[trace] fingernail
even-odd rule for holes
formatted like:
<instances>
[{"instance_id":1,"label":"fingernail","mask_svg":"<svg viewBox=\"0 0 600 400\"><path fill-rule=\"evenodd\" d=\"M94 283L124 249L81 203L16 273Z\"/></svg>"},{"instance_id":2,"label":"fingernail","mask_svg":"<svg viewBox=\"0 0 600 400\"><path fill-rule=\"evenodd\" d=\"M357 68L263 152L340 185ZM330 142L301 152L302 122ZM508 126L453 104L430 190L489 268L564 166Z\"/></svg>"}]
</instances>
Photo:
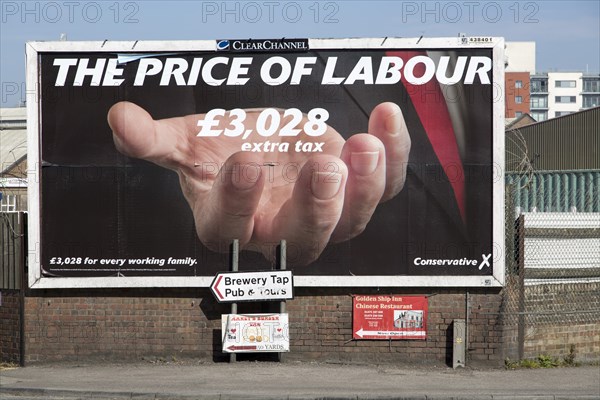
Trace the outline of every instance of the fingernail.
<instances>
[{"instance_id":1,"label":"fingernail","mask_svg":"<svg viewBox=\"0 0 600 400\"><path fill-rule=\"evenodd\" d=\"M350 158L350 162L352 168L358 175L365 176L372 174L375 170L378 164L379 156L379 152L352 152Z\"/></svg>"},{"instance_id":2,"label":"fingernail","mask_svg":"<svg viewBox=\"0 0 600 400\"><path fill-rule=\"evenodd\" d=\"M342 176L340 173L328 172L322 172L314 171L311 182L311 190L314 196L322 200L326 200L331 198L335 196L338 192L340 188L342 180Z\"/></svg>"},{"instance_id":3,"label":"fingernail","mask_svg":"<svg viewBox=\"0 0 600 400\"><path fill-rule=\"evenodd\" d=\"M395 111L390 115L386 119L385 123L386 129L390 135L394 135L399 133L401 128L402 128L402 124L401 120L402 114L400 107L394 104Z\"/></svg>"},{"instance_id":4,"label":"fingernail","mask_svg":"<svg viewBox=\"0 0 600 400\"><path fill-rule=\"evenodd\" d=\"M233 171L231 175L231 181L234 187L240 190L246 190L251 188L256 185L256 184L260 178L262 172L260 166L256 164L239 164L234 166Z\"/></svg>"}]
</instances>

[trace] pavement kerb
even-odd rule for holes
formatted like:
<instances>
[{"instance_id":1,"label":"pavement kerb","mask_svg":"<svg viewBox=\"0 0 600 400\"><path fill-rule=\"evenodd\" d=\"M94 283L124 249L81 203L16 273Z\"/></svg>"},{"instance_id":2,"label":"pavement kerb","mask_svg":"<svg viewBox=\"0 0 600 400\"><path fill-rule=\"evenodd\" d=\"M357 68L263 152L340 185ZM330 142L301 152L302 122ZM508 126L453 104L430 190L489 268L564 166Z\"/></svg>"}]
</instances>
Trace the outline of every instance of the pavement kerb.
<instances>
[{"instance_id":1,"label":"pavement kerb","mask_svg":"<svg viewBox=\"0 0 600 400\"><path fill-rule=\"evenodd\" d=\"M598 400L597 396L591 395L577 395L573 396L557 395L527 395L519 396L509 395L465 396L455 395L449 396L407 395L385 396L371 396L367 397L359 396L308 396L297 395L283 396L279 395L263 396L234 395L226 394L209 394L183 395L164 393L113 392L107 391L87 391L31 388L0 388L0 394L19 396L41 396L45 397L105 400L111 399L116 400L126 399L137 400L260 400L377 400Z\"/></svg>"}]
</instances>

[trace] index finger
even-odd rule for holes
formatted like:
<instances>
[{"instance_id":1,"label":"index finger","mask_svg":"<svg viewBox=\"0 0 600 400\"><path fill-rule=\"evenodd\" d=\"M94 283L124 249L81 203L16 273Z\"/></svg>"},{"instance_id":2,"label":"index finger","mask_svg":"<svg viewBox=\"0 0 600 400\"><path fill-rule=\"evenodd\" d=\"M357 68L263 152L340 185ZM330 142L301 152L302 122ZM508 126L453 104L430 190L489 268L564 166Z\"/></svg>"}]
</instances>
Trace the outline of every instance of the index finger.
<instances>
[{"instance_id":1,"label":"index finger","mask_svg":"<svg viewBox=\"0 0 600 400\"><path fill-rule=\"evenodd\" d=\"M400 107L394 103L388 102L380 104L374 108L370 116L369 121L368 132L381 140L384 145L386 162L386 186L381 201L382 202L389 200L398 194L402 189L406 179L407 167L411 145L411 141L406 123L402 114Z\"/></svg>"}]
</instances>

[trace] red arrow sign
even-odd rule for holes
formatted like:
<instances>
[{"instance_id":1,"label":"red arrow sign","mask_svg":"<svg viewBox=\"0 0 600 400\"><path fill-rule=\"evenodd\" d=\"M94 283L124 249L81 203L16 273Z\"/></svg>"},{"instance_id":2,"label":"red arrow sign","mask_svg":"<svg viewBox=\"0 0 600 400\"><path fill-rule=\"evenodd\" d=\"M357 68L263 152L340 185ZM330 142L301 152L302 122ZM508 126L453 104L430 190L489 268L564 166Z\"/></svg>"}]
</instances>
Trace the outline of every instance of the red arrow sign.
<instances>
[{"instance_id":1,"label":"red arrow sign","mask_svg":"<svg viewBox=\"0 0 600 400\"><path fill-rule=\"evenodd\" d=\"M239 346L234 345L227 347L227 350L233 352L237 351L252 350L256 350L257 348L257 346Z\"/></svg>"},{"instance_id":2,"label":"red arrow sign","mask_svg":"<svg viewBox=\"0 0 600 400\"><path fill-rule=\"evenodd\" d=\"M218 299L219 300L224 300L224 297L218 288L219 284L223 277L222 275L218 275L217 279L216 280L211 286L211 288L214 292Z\"/></svg>"}]
</instances>

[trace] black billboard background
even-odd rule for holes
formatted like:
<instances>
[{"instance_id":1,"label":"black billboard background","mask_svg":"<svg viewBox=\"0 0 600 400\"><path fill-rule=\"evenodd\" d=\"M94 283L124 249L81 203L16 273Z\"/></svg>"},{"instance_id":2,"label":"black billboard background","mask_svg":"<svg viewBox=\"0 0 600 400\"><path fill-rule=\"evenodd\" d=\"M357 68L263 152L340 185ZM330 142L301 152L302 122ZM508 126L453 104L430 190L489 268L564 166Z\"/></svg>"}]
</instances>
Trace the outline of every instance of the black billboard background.
<instances>
[{"instance_id":1,"label":"black billboard background","mask_svg":"<svg viewBox=\"0 0 600 400\"><path fill-rule=\"evenodd\" d=\"M493 85L464 85L456 101L465 103L468 112L465 119L469 132L464 163L467 209L467 227L452 218L451 186L435 156L408 95L401 85L320 85L325 59L330 56L340 57L336 70L344 77L361 56L382 57L385 51L355 51L344 50L282 55L291 60L299 56L316 56L320 59L310 79L305 76L302 85L266 86L257 75L258 68L251 68L247 85L211 87L199 81L196 86L158 86L159 76L149 76L142 87L132 86L138 62L129 62L124 68L124 83L118 87L89 86L89 76L83 86L71 86L76 69L71 67L65 87L54 87L58 68L52 64L55 58L90 58L89 65L95 65L96 58L117 57L108 53L49 53L40 55L41 93L41 266L43 276L95 277L104 276L209 276L229 268L229 255L210 251L197 239L192 212L182 194L176 173L141 160L126 157L116 150L106 118L109 107L122 100L131 101L144 108L156 119L206 112L214 108L296 107L305 112L315 107L326 108L330 114L328 123L345 137L367 131L368 115L377 104L386 101L396 102L402 109L411 136L412 144L406 186L394 199L379 205L365 231L350 241L327 246L316 262L293 270L297 275L492 275L492 268L415 266L411 261L415 257L438 259L479 259L492 252L492 129ZM107 265L84 265L76 259L87 257L98 259L192 258L198 261L194 266L174 265L147 265L118 267ZM260 253L245 251L240 256L240 270L254 270L272 268ZM236 56L210 52L177 54L190 62L193 57ZM455 50L455 54L492 56L490 49ZM252 65L259 65L274 54L250 54L243 55L255 57ZM294 244L288 242L288 257L293 260ZM56 265L57 257L70 260L68 264Z\"/></svg>"}]
</instances>

